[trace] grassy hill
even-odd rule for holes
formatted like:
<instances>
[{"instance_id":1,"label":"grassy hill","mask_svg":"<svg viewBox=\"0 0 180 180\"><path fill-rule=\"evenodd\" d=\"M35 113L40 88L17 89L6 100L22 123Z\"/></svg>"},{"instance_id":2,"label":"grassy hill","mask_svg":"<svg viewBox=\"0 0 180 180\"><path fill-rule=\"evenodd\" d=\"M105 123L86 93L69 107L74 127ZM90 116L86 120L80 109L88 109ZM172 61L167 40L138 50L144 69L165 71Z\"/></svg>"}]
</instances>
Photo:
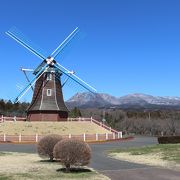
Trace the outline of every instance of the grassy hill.
<instances>
[{"instance_id":1,"label":"grassy hill","mask_svg":"<svg viewBox=\"0 0 180 180\"><path fill-rule=\"evenodd\" d=\"M17 135L21 134L24 135L35 135L36 133L40 135L51 134L55 134L66 135L70 134L77 135L85 133L87 134L91 134L100 133L98 134L110 133L110 131L106 130L103 128L93 123L89 122L2 122L4 123L0 123L0 134Z\"/></svg>"}]
</instances>

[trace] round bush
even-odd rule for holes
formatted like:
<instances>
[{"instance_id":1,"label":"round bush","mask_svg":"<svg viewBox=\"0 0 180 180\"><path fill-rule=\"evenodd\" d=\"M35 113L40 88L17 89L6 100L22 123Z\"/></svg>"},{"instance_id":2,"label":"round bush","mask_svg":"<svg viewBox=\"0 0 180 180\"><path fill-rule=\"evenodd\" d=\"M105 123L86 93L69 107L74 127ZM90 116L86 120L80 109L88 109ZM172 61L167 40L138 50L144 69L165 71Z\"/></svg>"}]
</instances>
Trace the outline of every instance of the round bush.
<instances>
[{"instance_id":1,"label":"round bush","mask_svg":"<svg viewBox=\"0 0 180 180\"><path fill-rule=\"evenodd\" d=\"M89 164L91 157L91 150L88 144L82 141L73 139L64 139L56 144L54 148L53 155L54 153L54 158L60 162L66 168L66 172L69 172L71 166L84 166L88 164Z\"/></svg>"},{"instance_id":2,"label":"round bush","mask_svg":"<svg viewBox=\"0 0 180 180\"><path fill-rule=\"evenodd\" d=\"M62 137L60 135L52 134L50 135L48 135L44 137L41 139L40 140L37 145L37 150L40 157L44 158L48 157L50 161L53 161L54 156L53 155L53 151L54 147L58 142L62 140Z\"/></svg>"}]
</instances>

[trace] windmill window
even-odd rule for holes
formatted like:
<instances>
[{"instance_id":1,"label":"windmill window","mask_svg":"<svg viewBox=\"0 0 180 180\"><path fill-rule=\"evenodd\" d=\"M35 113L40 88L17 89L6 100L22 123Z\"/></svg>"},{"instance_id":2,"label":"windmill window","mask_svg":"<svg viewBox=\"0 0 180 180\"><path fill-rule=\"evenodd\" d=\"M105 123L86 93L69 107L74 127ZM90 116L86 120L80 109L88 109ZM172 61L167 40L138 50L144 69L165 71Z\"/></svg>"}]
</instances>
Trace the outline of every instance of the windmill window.
<instances>
[{"instance_id":1,"label":"windmill window","mask_svg":"<svg viewBox=\"0 0 180 180\"><path fill-rule=\"evenodd\" d=\"M49 80L47 81L52 80L52 74L48 73L47 76L47 80Z\"/></svg>"},{"instance_id":2,"label":"windmill window","mask_svg":"<svg viewBox=\"0 0 180 180\"><path fill-rule=\"evenodd\" d=\"M52 94L52 90L51 89L47 89L47 96L51 96Z\"/></svg>"}]
</instances>

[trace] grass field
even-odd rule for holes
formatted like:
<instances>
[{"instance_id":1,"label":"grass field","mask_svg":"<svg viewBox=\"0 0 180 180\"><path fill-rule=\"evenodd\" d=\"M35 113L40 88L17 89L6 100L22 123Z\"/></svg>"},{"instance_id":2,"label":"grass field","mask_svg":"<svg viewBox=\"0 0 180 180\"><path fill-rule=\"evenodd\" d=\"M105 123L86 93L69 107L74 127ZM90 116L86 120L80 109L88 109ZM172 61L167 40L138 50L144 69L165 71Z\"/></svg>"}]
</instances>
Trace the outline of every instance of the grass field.
<instances>
[{"instance_id":1,"label":"grass field","mask_svg":"<svg viewBox=\"0 0 180 180\"><path fill-rule=\"evenodd\" d=\"M64 135L71 134L76 135L85 133L89 134L93 134L97 133L102 134L106 133L110 133L110 131L106 130L103 128L99 126L94 123L88 122L2 122L4 123L0 123L0 134L19 135L19 134L26 135L35 135L36 133L40 135L51 134L53 133L58 134Z\"/></svg>"},{"instance_id":2,"label":"grass field","mask_svg":"<svg viewBox=\"0 0 180 180\"><path fill-rule=\"evenodd\" d=\"M108 152L110 156L115 158L132 162L136 162L136 163L152 165L157 166L161 166L173 169L180 170L180 144L158 144L156 145L148 146L137 148L117 149L113 150Z\"/></svg>"},{"instance_id":3,"label":"grass field","mask_svg":"<svg viewBox=\"0 0 180 180\"><path fill-rule=\"evenodd\" d=\"M47 180L52 179L57 180L61 179L64 180L68 179L66 180L74 179L72 180L78 179L99 180L107 180L109 179L105 176L100 174L93 170L89 171L90 172L69 173L65 173L61 171L59 171L61 167L61 165L57 162L49 163L51 162L43 161L38 155L34 154L20 153L11 153L1 152L0 155L1 166L0 171L0 180L35 180L33 179L40 180Z\"/></svg>"}]
</instances>

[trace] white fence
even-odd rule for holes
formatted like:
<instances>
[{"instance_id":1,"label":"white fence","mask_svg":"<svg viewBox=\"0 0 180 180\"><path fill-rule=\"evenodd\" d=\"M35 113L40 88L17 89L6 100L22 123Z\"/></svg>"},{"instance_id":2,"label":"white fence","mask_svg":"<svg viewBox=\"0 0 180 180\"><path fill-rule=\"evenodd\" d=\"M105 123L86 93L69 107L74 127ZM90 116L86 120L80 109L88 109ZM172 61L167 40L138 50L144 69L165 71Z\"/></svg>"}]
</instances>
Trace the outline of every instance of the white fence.
<instances>
[{"instance_id":1,"label":"white fence","mask_svg":"<svg viewBox=\"0 0 180 180\"><path fill-rule=\"evenodd\" d=\"M80 117L78 118L68 118L68 121L89 121L94 123L106 129L107 130L108 130L113 133L118 133L118 131L112 128L111 127L104 124L103 123L96 120L91 117L92 118L86 118Z\"/></svg>"},{"instance_id":2,"label":"white fence","mask_svg":"<svg viewBox=\"0 0 180 180\"><path fill-rule=\"evenodd\" d=\"M26 121L26 117L15 117L17 116L9 117L1 115L0 120L0 122L9 121Z\"/></svg>"},{"instance_id":3,"label":"white fence","mask_svg":"<svg viewBox=\"0 0 180 180\"><path fill-rule=\"evenodd\" d=\"M97 134L85 134L85 133L81 135L72 135L74 134L63 135L63 138L71 138L80 139L84 141L105 141L110 140L121 139L122 137L122 132L119 132L112 128L92 118L85 118L79 117L81 118L68 118L67 121L82 121L86 122L88 121L97 125L111 132L109 133L101 134L95 133ZM2 134L4 135L0 135L0 141L3 142L9 142L7 141L14 142L31 142L38 142L38 141L42 136L37 134L35 135L20 135L22 134L16 135L12 135ZM11 117L6 117L2 115L0 118L0 122L2 123L6 121L26 121L26 118L24 117L15 117L17 116Z\"/></svg>"},{"instance_id":4,"label":"white fence","mask_svg":"<svg viewBox=\"0 0 180 180\"><path fill-rule=\"evenodd\" d=\"M86 133L79 135L75 135L71 134L67 135L63 135L61 136L65 139L77 139L82 140L86 142L90 142L103 141L113 140L122 139L122 132L120 132L117 134L113 133L109 134L110 133L101 134L95 133L97 134L86 134ZM0 142L37 142L44 136L40 135L36 134L37 135L21 135L23 134L16 135L12 135L2 134L4 135L0 135Z\"/></svg>"}]
</instances>

